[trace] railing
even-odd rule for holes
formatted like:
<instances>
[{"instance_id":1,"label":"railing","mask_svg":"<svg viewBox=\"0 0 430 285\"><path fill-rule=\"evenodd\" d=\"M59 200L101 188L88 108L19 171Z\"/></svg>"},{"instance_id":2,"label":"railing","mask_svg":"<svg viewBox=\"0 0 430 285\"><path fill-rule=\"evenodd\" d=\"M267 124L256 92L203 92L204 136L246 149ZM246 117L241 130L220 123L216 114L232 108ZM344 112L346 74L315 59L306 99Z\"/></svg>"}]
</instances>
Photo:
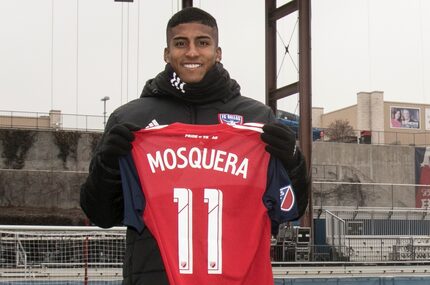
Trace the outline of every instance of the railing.
<instances>
[{"instance_id":1,"label":"railing","mask_svg":"<svg viewBox=\"0 0 430 285\"><path fill-rule=\"evenodd\" d=\"M17 238L16 239L16 266L19 267L23 266L26 270L27 266L27 255L22 245L21 241Z\"/></svg>"},{"instance_id":2,"label":"railing","mask_svg":"<svg viewBox=\"0 0 430 285\"><path fill-rule=\"evenodd\" d=\"M334 246L340 254L344 255L345 243L345 235L346 225L345 220L337 216L331 212L326 210L326 240L327 244Z\"/></svg>"},{"instance_id":3,"label":"railing","mask_svg":"<svg viewBox=\"0 0 430 285\"><path fill-rule=\"evenodd\" d=\"M13 281L18 282L22 280L48 282L59 281L85 281L122 280L122 264L125 247L125 228L102 229L95 227L67 227L45 226L0 226L0 281Z\"/></svg>"},{"instance_id":4,"label":"railing","mask_svg":"<svg viewBox=\"0 0 430 285\"><path fill-rule=\"evenodd\" d=\"M313 204L321 208L329 206L336 206L361 207L365 205L367 207L416 208L422 208L416 204L427 205L423 208L430 208L428 201L424 197L422 202L417 195L417 190L430 189L430 185L426 184L410 184L388 183L345 182L339 181L312 181ZM336 179L337 175L337 168L334 166L325 173L323 179L332 180Z\"/></svg>"},{"instance_id":5,"label":"railing","mask_svg":"<svg viewBox=\"0 0 430 285\"><path fill-rule=\"evenodd\" d=\"M0 127L5 128L18 128L41 129L56 129L73 130L100 131L104 129L104 121L105 117L101 115L90 115L68 114L64 114L58 111L52 111L48 113L38 112L8 111L4 110L0 110ZM361 130L354 130L355 136L349 138L350 143L370 144L385 145L406 145L421 146L430 145L430 130L419 131L406 129L401 131L374 131L368 132L372 136L361 136ZM324 142L337 142L326 137L322 137L317 141ZM325 129L320 129L323 134Z\"/></svg>"},{"instance_id":6,"label":"railing","mask_svg":"<svg viewBox=\"0 0 430 285\"><path fill-rule=\"evenodd\" d=\"M105 275L115 275L119 274L123 258L125 246L125 227L119 227L108 229L103 229L96 227L69 227L47 226L5 226L0 226L0 276L3 269L16 268L19 274L42 268L63 274L81 274L86 269L89 275L98 268L106 269ZM332 233L327 233L327 244L321 245L309 244L309 258L305 260L299 260L298 250L302 248L289 240L280 240L272 245L271 255L274 262L304 261L354 262L361 263L378 262L382 263L412 261L419 263L426 262L430 264L430 235L419 236L393 235L389 236L349 235L342 234L344 222L333 214L329 214L341 226L333 226ZM330 232L330 222L326 231ZM63 272L56 269L63 268Z\"/></svg>"},{"instance_id":7,"label":"railing","mask_svg":"<svg viewBox=\"0 0 430 285\"><path fill-rule=\"evenodd\" d=\"M21 226L0 226L0 282L38 282L38 284L53 284L57 282L83 283L92 282L114 282L118 285L122 278L122 264L125 247L125 227L106 229L94 227ZM271 245L271 255L274 275L286 277L292 272L304 268L310 272L314 270L317 276L321 271L333 276L345 274L342 270L346 268L358 268L356 274L364 275L377 265L387 272L400 274L404 271L421 272L430 265L430 236L353 236L345 235L344 240L340 243L321 245L310 245L306 248L305 259L303 259L304 248L289 241L281 241ZM339 221L343 220L333 214L327 214ZM296 272L295 274L306 276L308 272ZM410 269L406 266L415 266Z\"/></svg>"},{"instance_id":8,"label":"railing","mask_svg":"<svg viewBox=\"0 0 430 285\"><path fill-rule=\"evenodd\" d=\"M418 238L411 237L382 237L370 237L358 239L346 237L346 245L342 246L324 245L310 245L309 260L301 262L297 258L297 247L292 244L279 244L272 246L272 260L274 264L279 264L292 262L304 264L308 262L328 262L324 265L330 265L330 263L336 263L345 265L352 264L396 264L400 265L405 264L405 262L417 264L430 264L430 244L415 244L412 242ZM429 238L428 236L425 241L428 242ZM410 243L402 243L406 241Z\"/></svg>"},{"instance_id":9,"label":"railing","mask_svg":"<svg viewBox=\"0 0 430 285\"><path fill-rule=\"evenodd\" d=\"M35 272L50 272L51 277L57 274L80 277L86 269L88 275L94 274L101 278L103 274L97 273L97 269L102 267L105 271L103 275L111 277L120 274L125 246L125 228L116 228L107 230L94 227L59 227L27 226L0 226L0 273L6 269L10 273L14 267L16 275L29 274L35 274ZM396 262L413 261L419 263L425 262L430 263L430 236L345 236L342 244L310 245L310 258L305 261L356 262L366 263L373 262ZM297 261L297 246L291 243L283 242L272 245L272 262L278 262ZM18 253L26 255L25 263L18 262ZM20 248L9 246L13 243L20 244Z\"/></svg>"},{"instance_id":10,"label":"railing","mask_svg":"<svg viewBox=\"0 0 430 285\"><path fill-rule=\"evenodd\" d=\"M430 130L422 129L422 131L419 131L411 129L403 129L398 131L373 131L354 130L355 135L346 137L339 140L330 138L326 136L321 137L318 141L323 142L333 142L362 144L383 145L402 145L419 146L423 146L430 145ZM326 129L321 129L321 133L325 133Z\"/></svg>"},{"instance_id":11,"label":"railing","mask_svg":"<svg viewBox=\"0 0 430 285\"><path fill-rule=\"evenodd\" d=\"M48 113L36 112L6 111L0 109L0 128L10 128L33 129L45 129L68 130L100 131L104 129L104 116L92 115L66 114L61 113L58 111L53 111Z\"/></svg>"}]
</instances>

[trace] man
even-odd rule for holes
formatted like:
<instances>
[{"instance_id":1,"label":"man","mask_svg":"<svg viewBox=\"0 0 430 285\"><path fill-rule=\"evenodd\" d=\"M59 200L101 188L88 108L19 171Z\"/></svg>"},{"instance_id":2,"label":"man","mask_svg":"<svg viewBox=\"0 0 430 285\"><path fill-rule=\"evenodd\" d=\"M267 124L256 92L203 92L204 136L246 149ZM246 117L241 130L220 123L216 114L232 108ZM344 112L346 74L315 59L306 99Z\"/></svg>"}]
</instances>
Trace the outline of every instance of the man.
<instances>
[{"instance_id":1,"label":"man","mask_svg":"<svg viewBox=\"0 0 430 285\"><path fill-rule=\"evenodd\" d=\"M167 25L167 46L164 51L165 70L146 83L140 98L123 105L112 113L106 125L106 129L90 165L89 175L81 190L81 206L93 224L106 228L124 223L127 227L126 247L123 274L125 284L169 285L158 243L146 225L139 229L131 223L124 220L124 211L129 214L130 210L124 199L122 181L120 173L119 158L130 153L135 136L133 132L146 127L179 123L200 125L231 124L239 125L251 122L265 123L261 138L267 145L265 150L280 161L287 172L295 192L298 216L302 215L307 207L308 195L307 191L309 183L304 159L300 151L296 146L294 133L284 125L276 123L276 119L270 108L259 102L241 95L238 83L231 78L220 62L222 58L222 52L218 44L218 30L216 20L209 14L199 8L186 8L172 16ZM228 284L243 284L241 283L224 283Z\"/></svg>"},{"instance_id":2,"label":"man","mask_svg":"<svg viewBox=\"0 0 430 285\"><path fill-rule=\"evenodd\" d=\"M403 109L402 112L402 122L401 120L402 127L407 128L419 128L419 122L412 117L409 109Z\"/></svg>"}]
</instances>

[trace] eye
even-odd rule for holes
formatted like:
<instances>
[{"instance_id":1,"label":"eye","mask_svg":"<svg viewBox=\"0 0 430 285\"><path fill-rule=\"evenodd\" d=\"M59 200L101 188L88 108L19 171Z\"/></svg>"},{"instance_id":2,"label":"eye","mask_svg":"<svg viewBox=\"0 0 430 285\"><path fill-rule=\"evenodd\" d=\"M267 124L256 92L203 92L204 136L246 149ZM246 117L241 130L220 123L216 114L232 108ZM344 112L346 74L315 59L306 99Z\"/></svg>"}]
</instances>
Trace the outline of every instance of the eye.
<instances>
[{"instance_id":1,"label":"eye","mask_svg":"<svg viewBox=\"0 0 430 285\"><path fill-rule=\"evenodd\" d=\"M179 48L184 47L186 46L186 42L181 40L176 41L174 42L174 46Z\"/></svg>"},{"instance_id":2,"label":"eye","mask_svg":"<svg viewBox=\"0 0 430 285\"><path fill-rule=\"evenodd\" d=\"M209 44L211 43L207 40L199 40L198 43L198 45L203 47L211 45Z\"/></svg>"}]
</instances>

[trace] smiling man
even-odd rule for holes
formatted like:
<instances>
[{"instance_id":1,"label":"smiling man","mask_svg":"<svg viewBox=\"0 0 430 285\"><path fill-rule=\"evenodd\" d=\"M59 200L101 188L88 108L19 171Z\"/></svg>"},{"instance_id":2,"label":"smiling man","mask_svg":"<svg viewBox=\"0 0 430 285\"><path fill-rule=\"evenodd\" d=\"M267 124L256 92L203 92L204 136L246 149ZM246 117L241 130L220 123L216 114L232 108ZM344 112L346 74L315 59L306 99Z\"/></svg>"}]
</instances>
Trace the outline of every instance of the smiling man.
<instances>
[{"instance_id":1,"label":"smiling man","mask_svg":"<svg viewBox=\"0 0 430 285\"><path fill-rule=\"evenodd\" d=\"M185 8L172 16L167 25L166 34L167 46L164 51L165 69L145 84L141 97L118 108L110 115L105 131L92 159L87 179L81 189L81 206L92 223L105 228L122 224L127 226L126 248L123 271L124 284L162 285L199 284L250 285L257 276L264 285L273 284L269 253L270 234L276 234L279 222L299 218L307 208L309 182L304 158L296 144L294 133L286 126L278 123L271 109L260 102L241 95L239 84L231 78L221 63L222 52L218 44L218 29L216 21L209 13L197 8ZM242 252L232 241L245 235L254 244ZM145 175L135 170L148 156L152 167ZM213 203L218 210L192 213L207 202ZM250 229L251 225L265 225L257 229L263 234L242 235ZM160 231L172 231L176 234L166 236L173 242L162 243ZM256 136L242 128L258 129ZM223 228L235 219L237 227ZM248 123L258 123L263 128L249 127ZM255 162L256 157L264 157L266 163ZM158 166L166 166L170 171L158 171ZM152 150L138 153L150 145ZM216 236L216 240L206 239L208 235ZM207 255L214 257L213 261L208 261ZM260 217L254 213L260 208ZM189 231L179 231L185 226ZM194 224L206 224L203 228ZM191 194L196 196L193 204ZM162 175L154 179L153 174ZM208 197L199 196L207 192ZM176 217L167 215L172 212ZM243 133L251 134L247 138Z\"/></svg>"},{"instance_id":2,"label":"smiling man","mask_svg":"<svg viewBox=\"0 0 430 285\"><path fill-rule=\"evenodd\" d=\"M190 23L176 24L175 21L170 21L167 30L167 46L164 52L164 58L166 63L170 64L182 81L189 83L196 83L201 81L205 75L216 63L221 61L221 49L218 45L218 34L216 22L209 22L208 25L200 23Z\"/></svg>"}]
</instances>

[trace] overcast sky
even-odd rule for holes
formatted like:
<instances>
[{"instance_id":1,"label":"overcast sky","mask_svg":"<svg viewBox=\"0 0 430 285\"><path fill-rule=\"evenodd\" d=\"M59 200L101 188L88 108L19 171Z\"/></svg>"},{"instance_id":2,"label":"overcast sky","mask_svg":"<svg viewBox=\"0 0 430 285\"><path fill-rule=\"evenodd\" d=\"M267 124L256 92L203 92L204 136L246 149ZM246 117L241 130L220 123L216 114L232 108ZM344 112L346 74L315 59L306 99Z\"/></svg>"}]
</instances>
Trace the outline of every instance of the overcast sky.
<instances>
[{"instance_id":1,"label":"overcast sky","mask_svg":"<svg viewBox=\"0 0 430 285\"><path fill-rule=\"evenodd\" d=\"M69 114L103 115L102 97L108 96L107 109L108 114L121 104L138 97L146 80L151 78L164 68L163 51L165 44L165 26L170 16L178 10L179 0L136 0L132 3L119 3L112 0L0 0L0 110L17 111L47 112L53 108ZM430 0L312 0L312 90L313 106L322 107L328 112L355 104L357 92L379 90L384 92L384 101L430 103ZM210 12L217 18L220 32L220 45L223 50L223 63L230 73L242 86L242 94L264 102L264 0L194 0L194 5ZM297 81L297 13L278 22L279 42L278 86ZM283 109L298 113L297 95L281 101L278 105ZM283 44L289 45L290 54L284 55ZM289 1L277 1L281 4Z\"/></svg>"}]
</instances>

